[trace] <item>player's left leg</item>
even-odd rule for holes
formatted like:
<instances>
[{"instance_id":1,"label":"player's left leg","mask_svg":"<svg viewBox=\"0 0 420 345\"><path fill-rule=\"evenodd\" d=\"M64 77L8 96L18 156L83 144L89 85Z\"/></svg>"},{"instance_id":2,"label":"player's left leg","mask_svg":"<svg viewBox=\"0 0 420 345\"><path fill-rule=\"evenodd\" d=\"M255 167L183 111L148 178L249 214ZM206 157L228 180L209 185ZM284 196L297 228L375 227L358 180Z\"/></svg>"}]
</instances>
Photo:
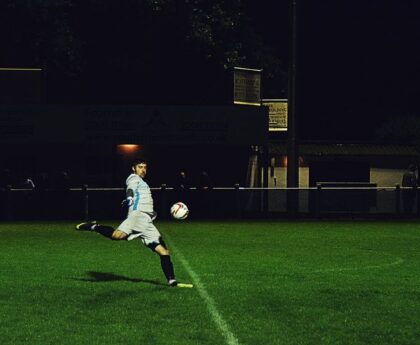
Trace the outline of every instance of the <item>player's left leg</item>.
<instances>
[{"instance_id":1,"label":"player's left leg","mask_svg":"<svg viewBox=\"0 0 420 345\"><path fill-rule=\"evenodd\" d=\"M169 285L174 287L177 286L177 281L175 277L174 269L169 250L167 248L161 237L159 237L159 240L146 245L159 256L162 270L167 280Z\"/></svg>"},{"instance_id":2,"label":"player's left leg","mask_svg":"<svg viewBox=\"0 0 420 345\"><path fill-rule=\"evenodd\" d=\"M154 252L159 255L160 261L160 265L168 283L171 286L177 286L177 282L175 277L174 266L171 260L171 256L167 247L160 234L155 227L155 231L151 233L150 231L144 234L142 239L144 244L150 249Z\"/></svg>"},{"instance_id":3,"label":"player's left leg","mask_svg":"<svg viewBox=\"0 0 420 345\"><path fill-rule=\"evenodd\" d=\"M178 283L175 277L173 265L171 259L170 253L166 245L161 237L159 237L158 241L146 245L155 252L155 253L159 255L162 269L168 281L169 286L173 287L188 288L192 288L194 285L187 283ZM144 238L143 241L144 243Z\"/></svg>"}]
</instances>

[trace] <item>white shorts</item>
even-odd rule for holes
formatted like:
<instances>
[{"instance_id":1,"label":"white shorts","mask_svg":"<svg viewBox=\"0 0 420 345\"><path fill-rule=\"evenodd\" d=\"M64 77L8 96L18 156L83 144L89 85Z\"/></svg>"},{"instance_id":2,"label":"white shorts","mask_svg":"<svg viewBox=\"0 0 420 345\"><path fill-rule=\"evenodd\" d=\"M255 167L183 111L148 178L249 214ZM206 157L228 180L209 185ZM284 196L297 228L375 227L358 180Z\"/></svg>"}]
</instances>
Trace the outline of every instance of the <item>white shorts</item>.
<instances>
[{"instance_id":1,"label":"white shorts","mask_svg":"<svg viewBox=\"0 0 420 345\"><path fill-rule=\"evenodd\" d=\"M128 236L127 240L132 240L138 237L140 237L143 243L147 246L150 244L155 243L159 244L160 242L161 235L157 229L154 225L152 216L146 213L138 211L135 211L130 213L126 219L119 225L117 229L127 234Z\"/></svg>"}]
</instances>

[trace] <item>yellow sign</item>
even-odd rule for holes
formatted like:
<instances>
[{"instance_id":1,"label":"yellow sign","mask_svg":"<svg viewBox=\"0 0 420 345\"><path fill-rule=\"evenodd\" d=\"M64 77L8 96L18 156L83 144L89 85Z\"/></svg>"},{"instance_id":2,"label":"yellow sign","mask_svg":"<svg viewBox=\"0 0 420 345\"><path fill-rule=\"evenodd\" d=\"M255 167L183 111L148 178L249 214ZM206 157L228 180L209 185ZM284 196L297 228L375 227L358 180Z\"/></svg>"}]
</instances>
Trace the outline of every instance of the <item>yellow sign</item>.
<instances>
[{"instance_id":1,"label":"yellow sign","mask_svg":"<svg viewBox=\"0 0 420 345\"><path fill-rule=\"evenodd\" d=\"M269 131L287 131L288 119L288 99L263 99L261 103L269 108Z\"/></svg>"}]
</instances>

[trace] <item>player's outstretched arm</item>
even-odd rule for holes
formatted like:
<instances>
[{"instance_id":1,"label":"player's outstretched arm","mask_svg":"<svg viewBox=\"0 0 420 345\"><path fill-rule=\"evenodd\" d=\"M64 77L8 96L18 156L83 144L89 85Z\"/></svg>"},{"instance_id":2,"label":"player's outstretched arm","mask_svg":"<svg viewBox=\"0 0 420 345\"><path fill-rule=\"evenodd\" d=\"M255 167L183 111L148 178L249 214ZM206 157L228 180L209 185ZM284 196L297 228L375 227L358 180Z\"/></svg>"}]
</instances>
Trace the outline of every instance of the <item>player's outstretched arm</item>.
<instances>
[{"instance_id":1,"label":"player's outstretched arm","mask_svg":"<svg viewBox=\"0 0 420 345\"><path fill-rule=\"evenodd\" d=\"M131 189L127 189L126 197L127 198L122 201L122 206L129 207L134 204L134 191Z\"/></svg>"}]
</instances>

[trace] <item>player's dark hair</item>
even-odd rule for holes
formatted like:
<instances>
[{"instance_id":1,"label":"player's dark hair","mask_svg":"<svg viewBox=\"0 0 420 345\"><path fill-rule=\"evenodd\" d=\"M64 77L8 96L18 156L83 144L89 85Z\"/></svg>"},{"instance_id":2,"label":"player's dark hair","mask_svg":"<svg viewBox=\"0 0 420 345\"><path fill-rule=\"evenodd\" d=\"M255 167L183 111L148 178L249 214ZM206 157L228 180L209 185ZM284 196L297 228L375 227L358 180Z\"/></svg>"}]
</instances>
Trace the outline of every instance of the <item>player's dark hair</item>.
<instances>
[{"instance_id":1,"label":"player's dark hair","mask_svg":"<svg viewBox=\"0 0 420 345\"><path fill-rule=\"evenodd\" d=\"M132 162L131 166L134 167L139 164L147 164L147 161L143 158L135 158Z\"/></svg>"}]
</instances>

